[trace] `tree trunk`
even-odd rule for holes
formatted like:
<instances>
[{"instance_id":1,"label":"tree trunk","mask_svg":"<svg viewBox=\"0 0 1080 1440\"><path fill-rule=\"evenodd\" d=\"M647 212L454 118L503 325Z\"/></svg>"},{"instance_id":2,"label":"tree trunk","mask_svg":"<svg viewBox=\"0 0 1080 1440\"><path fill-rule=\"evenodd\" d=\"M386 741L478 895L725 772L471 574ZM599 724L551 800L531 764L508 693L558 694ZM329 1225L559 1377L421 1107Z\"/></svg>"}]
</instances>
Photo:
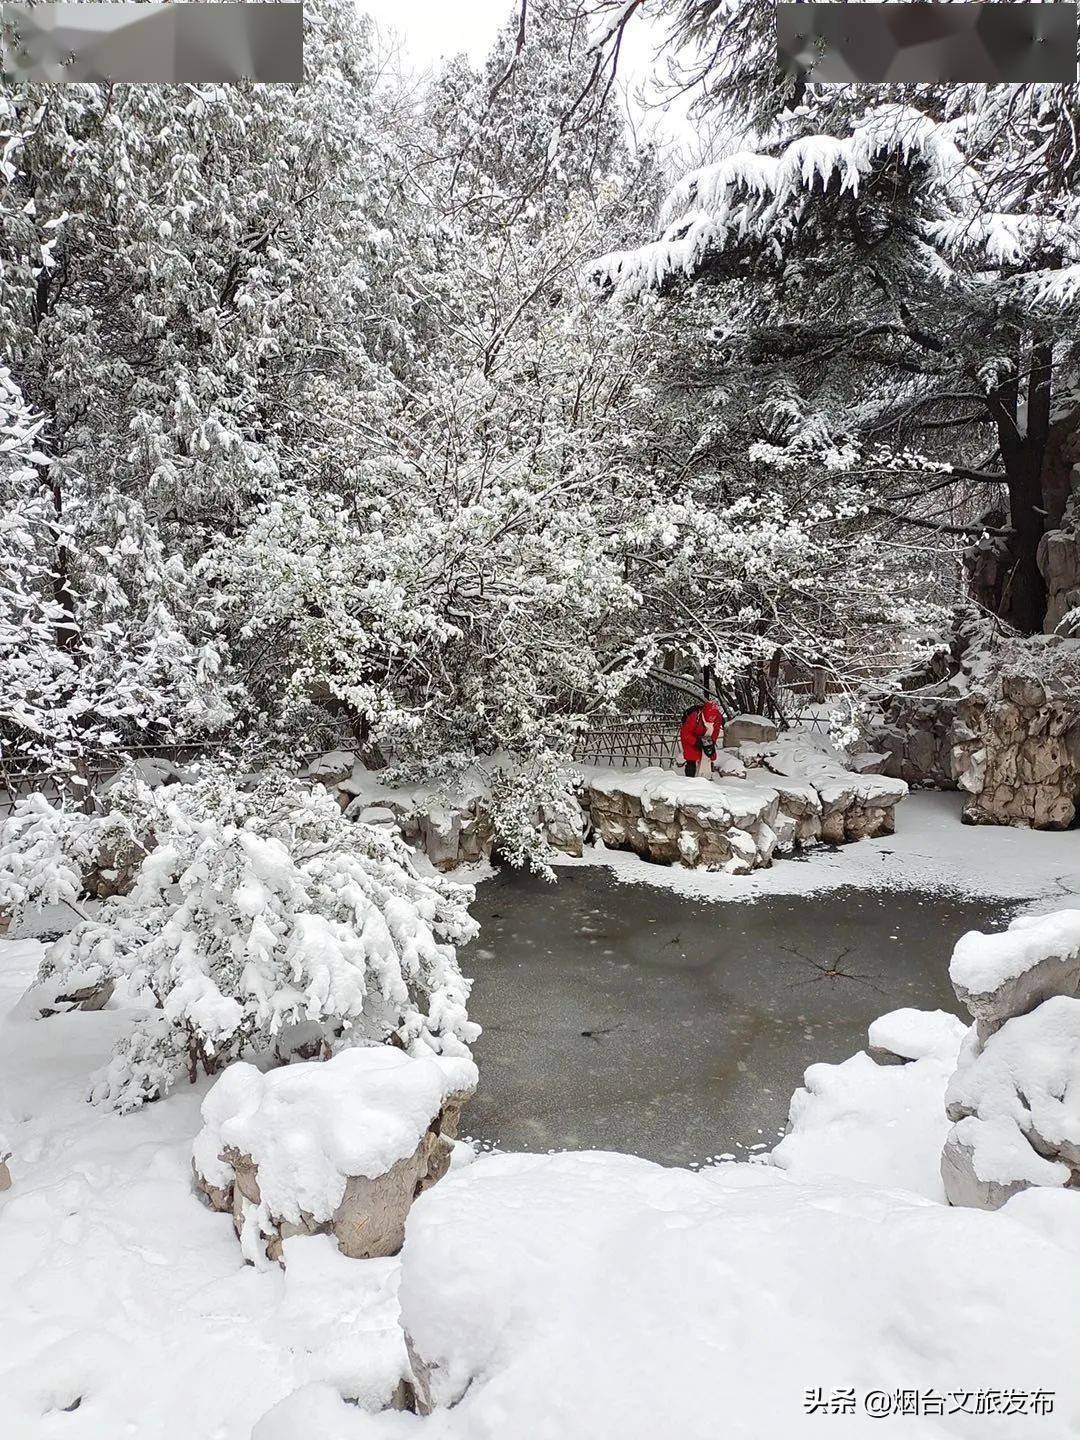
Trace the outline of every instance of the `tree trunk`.
<instances>
[{"instance_id":1,"label":"tree trunk","mask_svg":"<svg viewBox=\"0 0 1080 1440\"><path fill-rule=\"evenodd\" d=\"M1034 343L1031 348L1027 393L1026 415L1022 422L1018 406L1020 379L1018 371L989 396L990 409L997 426L999 446L1006 476L1012 534L1009 541L1011 568L1003 586L999 611L1003 619L1026 635L1042 632L1047 602L1046 586L1037 562L1038 546L1045 529L1046 511L1042 487L1044 459L1049 431L1052 363L1052 343Z\"/></svg>"}]
</instances>

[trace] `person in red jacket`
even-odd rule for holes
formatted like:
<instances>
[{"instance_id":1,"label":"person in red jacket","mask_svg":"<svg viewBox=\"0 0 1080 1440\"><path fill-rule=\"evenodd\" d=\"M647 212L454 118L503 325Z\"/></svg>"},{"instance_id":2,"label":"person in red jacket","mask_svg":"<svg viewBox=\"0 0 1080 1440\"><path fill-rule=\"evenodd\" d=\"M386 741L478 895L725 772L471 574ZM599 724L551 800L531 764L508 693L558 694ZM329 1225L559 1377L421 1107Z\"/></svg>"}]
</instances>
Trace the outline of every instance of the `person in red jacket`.
<instances>
[{"instance_id":1,"label":"person in red jacket","mask_svg":"<svg viewBox=\"0 0 1080 1440\"><path fill-rule=\"evenodd\" d=\"M700 776L707 779L711 774L711 763L716 754L716 749L723 723L722 711L714 701L708 701L687 711L682 718L679 735L687 777Z\"/></svg>"}]
</instances>

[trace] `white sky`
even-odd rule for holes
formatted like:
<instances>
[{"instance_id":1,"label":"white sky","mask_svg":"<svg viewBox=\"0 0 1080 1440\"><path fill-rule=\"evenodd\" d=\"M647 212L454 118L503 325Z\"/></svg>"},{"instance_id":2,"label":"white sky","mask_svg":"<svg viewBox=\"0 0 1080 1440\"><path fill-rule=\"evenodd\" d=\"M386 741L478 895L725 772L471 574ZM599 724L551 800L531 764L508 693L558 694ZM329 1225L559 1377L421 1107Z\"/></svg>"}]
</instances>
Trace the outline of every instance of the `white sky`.
<instances>
[{"instance_id":1,"label":"white sky","mask_svg":"<svg viewBox=\"0 0 1080 1440\"><path fill-rule=\"evenodd\" d=\"M359 9L371 14L385 35L396 35L401 43L404 63L410 70L423 71L464 51L474 63L484 60L501 24L512 13L517 14L519 0L357 0ZM628 26L623 42L619 68L620 81L630 92L637 90L653 71L655 48L664 35L661 27L638 15ZM650 108L643 129L680 148L691 140L694 127L687 121L687 99L678 102L664 115ZM641 124L642 112L638 105L629 107L636 124Z\"/></svg>"},{"instance_id":2,"label":"white sky","mask_svg":"<svg viewBox=\"0 0 1080 1440\"><path fill-rule=\"evenodd\" d=\"M359 0L359 8L370 13L384 30L398 32L410 59L419 70L464 51L476 62L486 55L502 20L513 7L513 0Z\"/></svg>"}]
</instances>

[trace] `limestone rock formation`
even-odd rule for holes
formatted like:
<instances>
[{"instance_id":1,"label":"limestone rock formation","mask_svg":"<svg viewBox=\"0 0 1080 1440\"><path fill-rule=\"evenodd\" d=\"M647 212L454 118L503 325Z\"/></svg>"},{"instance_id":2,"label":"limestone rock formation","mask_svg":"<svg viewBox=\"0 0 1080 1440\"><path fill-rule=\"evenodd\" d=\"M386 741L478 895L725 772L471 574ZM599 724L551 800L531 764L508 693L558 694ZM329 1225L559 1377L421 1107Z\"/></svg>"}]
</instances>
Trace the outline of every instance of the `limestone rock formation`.
<instances>
[{"instance_id":1,"label":"limestone rock formation","mask_svg":"<svg viewBox=\"0 0 1080 1440\"><path fill-rule=\"evenodd\" d=\"M539 805L536 819L552 847L580 857L586 838L596 837L610 848L631 850L652 861L745 874L793 848L819 842L837 844L892 832L894 809L908 789L902 781L874 773L871 767L849 770L844 757L793 731L777 737L774 724L759 717L739 717L758 739L727 747L718 753L712 778L688 778L658 766L640 770L581 767L580 814L570 815ZM441 871L491 858L496 844L487 795L480 784L450 796L432 786L385 787L348 752L335 752L309 769L336 790L350 816L365 824L392 825Z\"/></svg>"},{"instance_id":2,"label":"limestone rock formation","mask_svg":"<svg viewBox=\"0 0 1080 1440\"><path fill-rule=\"evenodd\" d=\"M431 1055L415 1058L390 1045L348 1049L324 1062L303 1062L263 1074L250 1064L237 1064L226 1070L202 1103L204 1126L193 1147L194 1188L215 1211L230 1212L246 1258L255 1262L260 1252L284 1264L283 1242L295 1235L329 1234L350 1259L394 1255L403 1243L405 1220L413 1200L447 1173L463 1104L476 1089L476 1068L469 1059Z\"/></svg>"},{"instance_id":3,"label":"limestone rock formation","mask_svg":"<svg viewBox=\"0 0 1080 1440\"><path fill-rule=\"evenodd\" d=\"M1074 823L1080 798L1080 640L1061 634L1018 637L991 636L984 625L970 627L952 675L915 691L898 691L884 703L881 724L870 730L867 741L888 754L885 771L915 785L961 789L969 796L962 815L967 823L1029 826L1041 829L1063 829Z\"/></svg>"},{"instance_id":4,"label":"limestone rock formation","mask_svg":"<svg viewBox=\"0 0 1080 1440\"><path fill-rule=\"evenodd\" d=\"M1070 910L1044 916L1020 917L1003 933L990 936L971 931L955 947L949 973L957 993L975 1019L946 1092L946 1111L953 1124L942 1154L942 1177L949 1203L993 1210L1030 1185L1080 1187L1080 1112L1074 1099L1080 1088L1080 911Z\"/></svg>"},{"instance_id":5,"label":"limestone rock formation","mask_svg":"<svg viewBox=\"0 0 1080 1440\"><path fill-rule=\"evenodd\" d=\"M907 792L906 784L893 778L849 772L836 757L795 733L768 743L744 744L731 752L740 758L742 775L687 779L656 767L638 771L585 769L582 802L595 835L609 848L628 849L651 861L744 874L770 864L775 855L818 842L842 844L868 836L892 833L895 807Z\"/></svg>"},{"instance_id":6,"label":"limestone rock formation","mask_svg":"<svg viewBox=\"0 0 1080 1440\"><path fill-rule=\"evenodd\" d=\"M1044 628L1048 634L1057 630L1068 613L1080 606L1080 517L1074 500L1070 504L1066 525L1043 534L1036 557L1047 586L1047 608Z\"/></svg>"},{"instance_id":7,"label":"limestone rock formation","mask_svg":"<svg viewBox=\"0 0 1080 1440\"><path fill-rule=\"evenodd\" d=\"M1075 698L1033 674L1021 672L1002 674L989 688L988 698L977 713L978 739L963 746L963 759L958 768L958 785L970 794L962 817L969 823L1016 824L1041 829L1065 829L1074 822L1080 797L1080 706ZM1079 642L1071 641L1061 643L1062 679L1067 662L1077 662L1072 648Z\"/></svg>"},{"instance_id":8,"label":"limestone rock formation","mask_svg":"<svg viewBox=\"0 0 1080 1440\"><path fill-rule=\"evenodd\" d=\"M1010 1018L1025 1015L1053 995L1080 996L1080 910L1065 910L1046 915L1017 917L1004 932L987 935L973 930L956 943L950 963L950 979L958 998L975 1020L979 1041L984 1042Z\"/></svg>"}]
</instances>

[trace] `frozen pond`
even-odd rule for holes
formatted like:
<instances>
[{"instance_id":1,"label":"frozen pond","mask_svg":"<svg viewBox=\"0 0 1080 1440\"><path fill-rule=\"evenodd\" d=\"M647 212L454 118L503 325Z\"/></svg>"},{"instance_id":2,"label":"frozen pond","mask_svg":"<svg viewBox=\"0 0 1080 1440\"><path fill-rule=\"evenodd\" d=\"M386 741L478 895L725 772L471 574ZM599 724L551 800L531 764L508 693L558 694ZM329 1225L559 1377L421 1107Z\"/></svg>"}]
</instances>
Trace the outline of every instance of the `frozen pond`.
<instances>
[{"instance_id":1,"label":"frozen pond","mask_svg":"<svg viewBox=\"0 0 1080 1440\"><path fill-rule=\"evenodd\" d=\"M785 1121L790 1094L813 1061L839 1061L866 1045L866 1026L877 1016L902 1005L959 1010L946 975L951 946L969 928L994 928L1014 906L952 894L852 889L808 896L773 896L750 903L710 903L653 886L619 883L603 867L562 868L557 886L507 869L479 887L475 912L482 925L481 938L462 955L465 971L476 978L469 1012L485 1029L474 1050L481 1069L481 1088L465 1114L466 1132L507 1149L602 1148L634 1152L665 1163L684 1164L773 1144Z\"/></svg>"}]
</instances>

